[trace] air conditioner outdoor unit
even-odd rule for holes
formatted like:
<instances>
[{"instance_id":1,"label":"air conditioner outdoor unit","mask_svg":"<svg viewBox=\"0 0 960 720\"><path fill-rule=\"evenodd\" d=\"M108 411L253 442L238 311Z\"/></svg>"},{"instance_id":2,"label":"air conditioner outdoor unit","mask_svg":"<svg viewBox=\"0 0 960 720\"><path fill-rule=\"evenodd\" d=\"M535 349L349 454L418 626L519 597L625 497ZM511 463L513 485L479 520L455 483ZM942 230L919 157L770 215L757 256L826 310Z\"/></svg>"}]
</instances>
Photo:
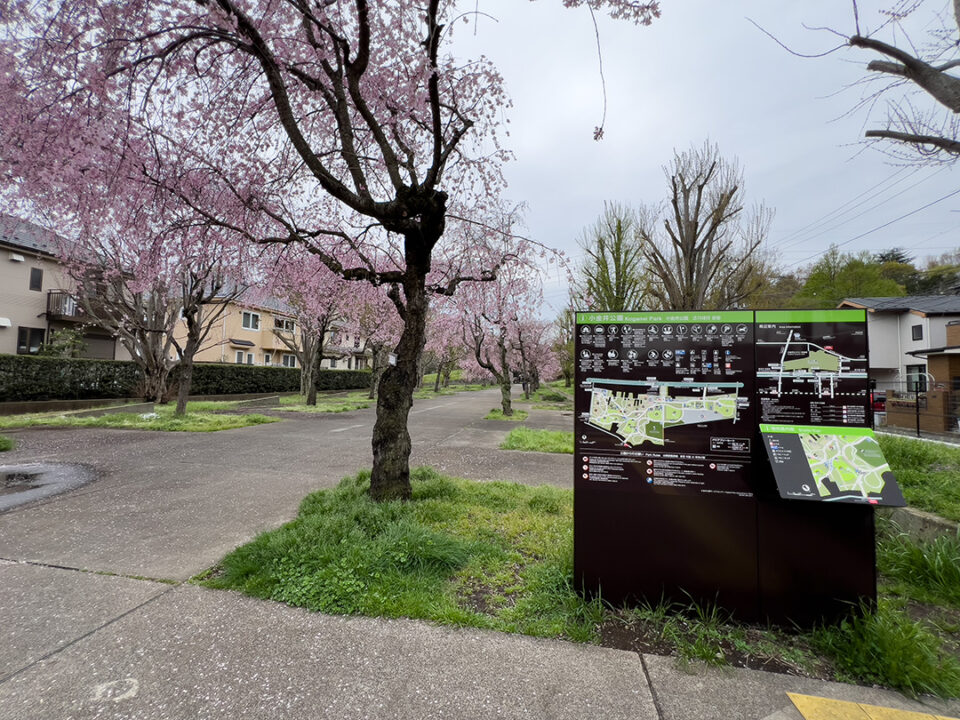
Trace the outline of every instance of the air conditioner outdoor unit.
<instances>
[{"instance_id":1,"label":"air conditioner outdoor unit","mask_svg":"<svg viewBox=\"0 0 960 720\"><path fill-rule=\"evenodd\" d=\"M11 252L9 258L11 262L24 262L25 260L24 256L20 254Z\"/></svg>"}]
</instances>

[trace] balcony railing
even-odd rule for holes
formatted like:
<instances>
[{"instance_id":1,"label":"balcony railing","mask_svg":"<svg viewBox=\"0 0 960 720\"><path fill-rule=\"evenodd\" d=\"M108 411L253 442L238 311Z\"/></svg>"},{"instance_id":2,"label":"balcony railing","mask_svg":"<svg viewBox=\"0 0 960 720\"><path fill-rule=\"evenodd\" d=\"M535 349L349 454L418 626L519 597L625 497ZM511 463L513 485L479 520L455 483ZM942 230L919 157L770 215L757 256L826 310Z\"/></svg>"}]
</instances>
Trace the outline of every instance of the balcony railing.
<instances>
[{"instance_id":1,"label":"balcony railing","mask_svg":"<svg viewBox=\"0 0 960 720\"><path fill-rule=\"evenodd\" d=\"M77 301L73 295L68 292L60 290L49 291L47 295L47 308L46 313L48 318L54 319L84 321L87 317L82 307Z\"/></svg>"}]
</instances>

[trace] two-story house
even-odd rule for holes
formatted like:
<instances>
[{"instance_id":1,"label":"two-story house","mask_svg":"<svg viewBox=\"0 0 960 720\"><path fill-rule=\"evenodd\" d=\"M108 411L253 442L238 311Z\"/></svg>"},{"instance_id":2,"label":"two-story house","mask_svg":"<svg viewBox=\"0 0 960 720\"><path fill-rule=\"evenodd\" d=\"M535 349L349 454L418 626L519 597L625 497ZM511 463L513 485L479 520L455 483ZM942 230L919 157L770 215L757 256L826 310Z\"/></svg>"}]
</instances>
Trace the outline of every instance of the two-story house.
<instances>
[{"instance_id":1,"label":"two-story house","mask_svg":"<svg viewBox=\"0 0 960 720\"><path fill-rule=\"evenodd\" d=\"M0 354L36 354L54 331L65 328L81 328L85 342L84 357L107 359L128 359L129 355L107 331L88 325L89 320L70 292L71 284L57 259L57 240L53 233L33 223L8 215L0 214Z\"/></svg>"},{"instance_id":2,"label":"two-story house","mask_svg":"<svg viewBox=\"0 0 960 720\"><path fill-rule=\"evenodd\" d=\"M291 309L283 303L272 299L267 299L256 302L245 302L241 299L227 301L227 306L194 360L198 362L212 362L287 367L298 367L297 358L283 338L296 344L300 330ZM327 334L321 367L332 369L365 369L369 361L362 339L343 330L336 330Z\"/></svg>"},{"instance_id":3,"label":"two-story house","mask_svg":"<svg viewBox=\"0 0 960 720\"><path fill-rule=\"evenodd\" d=\"M932 296L918 296L866 298L847 298L840 304L839 308L861 308L867 311L870 375L878 390L897 390L912 392L917 389L925 390L931 374L924 357L918 351L947 345L947 325L960 319L960 296L950 295Z\"/></svg>"}]
</instances>

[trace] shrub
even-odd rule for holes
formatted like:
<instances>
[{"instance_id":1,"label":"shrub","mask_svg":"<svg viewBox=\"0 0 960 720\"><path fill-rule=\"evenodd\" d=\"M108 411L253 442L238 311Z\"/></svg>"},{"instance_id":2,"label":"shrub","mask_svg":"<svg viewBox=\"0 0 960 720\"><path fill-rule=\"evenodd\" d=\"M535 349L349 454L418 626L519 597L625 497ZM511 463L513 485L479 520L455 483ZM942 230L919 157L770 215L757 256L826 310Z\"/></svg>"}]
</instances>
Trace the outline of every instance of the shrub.
<instances>
[{"instance_id":1,"label":"shrub","mask_svg":"<svg viewBox=\"0 0 960 720\"><path fill-rule=\"evenodd\" d=\"M121 361L30 356L26 355L0 355L0 401L25 401L59 399L115 398L130 397L141 380L141 372L133 363Z\"/></svg>"},{"instance_id":2,"label":"shrub","mask_svg":"<svg viewBox=\"0 0 960 720\"><path fill-rule=\"evenodd\" d=\"M143 387L143 374L134 363L127 361L32 356L28 355L0 355L0 401L26 401L138 397L138 390ZM198 363L194 365L191 395L209 395L296 392L300 389L300 369L231 364ZM319 390L366 389L370 382L370 371L331 370L321 369L318 373L316 383ZM170 379L170 388L176 388L177 372L175 368Z\"/></svg>"}]
</instances>

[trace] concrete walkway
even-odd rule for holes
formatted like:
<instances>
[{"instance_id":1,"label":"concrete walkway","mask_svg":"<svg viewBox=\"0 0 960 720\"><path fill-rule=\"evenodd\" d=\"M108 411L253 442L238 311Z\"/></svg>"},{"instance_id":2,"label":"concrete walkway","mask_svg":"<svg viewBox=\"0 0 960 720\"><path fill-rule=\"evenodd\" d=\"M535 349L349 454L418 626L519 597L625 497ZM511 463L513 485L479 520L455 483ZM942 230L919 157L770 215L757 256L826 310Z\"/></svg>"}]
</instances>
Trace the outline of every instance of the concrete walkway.
<instances>
[{"instance_id":1,"label":"concrete walkway","mask_svg":"<svg viewBox=\"0 0 960 720\"><path fill-rule=\"evenodd\" d=\"M68 429L14 431L18 449L3 456L3 463L68 462L90 466L98 478L84 487L0 514L0 718L550 718L659 719L728 718L794 720L801 717L785 693L793 692L946 715L960 715L960 704L917 703L890 692L746 670L678 670L673 659L469 629L442 628L416 621L334 617L181 583L260 531L292 519L303 495L370 464L369 433L374 413L367 410L209 434L184 434ZM571 485L568 457L506 452L495 449L510 427L479 419L497 403L498 390L420 401L413 410L414 464L431 464L443 471L472 478ZM557 421L548 413L539 420L546 425Z\"/></svg>"}]
</instances>

